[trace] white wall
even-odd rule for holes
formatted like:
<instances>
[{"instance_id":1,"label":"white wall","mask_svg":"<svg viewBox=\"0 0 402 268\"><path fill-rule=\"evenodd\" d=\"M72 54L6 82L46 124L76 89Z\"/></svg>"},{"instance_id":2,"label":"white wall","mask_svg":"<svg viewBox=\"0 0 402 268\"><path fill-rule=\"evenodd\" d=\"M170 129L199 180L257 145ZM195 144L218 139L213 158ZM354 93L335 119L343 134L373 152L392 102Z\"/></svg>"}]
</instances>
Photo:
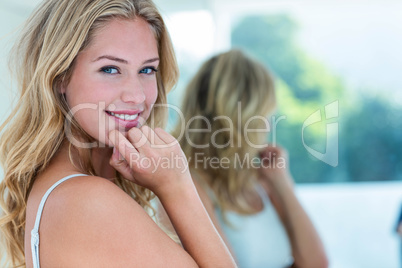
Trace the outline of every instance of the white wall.
<instances>
[{"instance_id":1,"label":"white wall","mask_svg":"<svg viewBox=\"0 0 402 268\"><path fill-rule=\"evenodd\" d=\"M307 212L321 235L329 257L331 268L400 268L401 248L402 239L398 237L395 231L396 223L402 204L402 182L379 182L377 183L349 183L341 184L297 185L297 193Z\"/></svg>"},{"instance_id":2,"label":"white wall","mask_svg":"<svg viewBox=\"0 0 402 268\"><path fill-rule=\"evenodd\" d=\"M0 121L3 122L8 111L10 106L10 82L8 69L7 64L7 60L13 37L13 32L19 24L23 21L22 17L16 14L7 8L3 6L5 4L0 2L0 25L3 25L0 28L0 92Z\"/></svg>"}]
</instances>

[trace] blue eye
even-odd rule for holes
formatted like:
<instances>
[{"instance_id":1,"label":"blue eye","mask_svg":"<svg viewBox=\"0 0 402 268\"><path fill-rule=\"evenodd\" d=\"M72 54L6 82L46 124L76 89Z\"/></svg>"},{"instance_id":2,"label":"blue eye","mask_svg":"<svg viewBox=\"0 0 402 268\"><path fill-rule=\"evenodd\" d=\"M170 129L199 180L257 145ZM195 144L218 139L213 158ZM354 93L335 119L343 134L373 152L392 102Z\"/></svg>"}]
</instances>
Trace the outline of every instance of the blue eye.
<instances>
[{"instance_id":1,"label":"blue eye","mask_svg":"<svg viewBox=\"0 0 402 268\"><path fill-rule=\"evenodd\" d=\"M140 69L140 73L147 74L149 75L157 72L158 70L153 67L147 67L145 68L141 70Z\"/></svg>"},{"instance_id":2,"label":"blue eye","mask_svg":"<svg viewBox=\"0 0 402 268\"><path fill-rule=\"evenodd\" d=\"M118 69L114 67L105 67L101 68L101 71L108 74L115 74L119 73Z\"/></svg>"}]
</instances>

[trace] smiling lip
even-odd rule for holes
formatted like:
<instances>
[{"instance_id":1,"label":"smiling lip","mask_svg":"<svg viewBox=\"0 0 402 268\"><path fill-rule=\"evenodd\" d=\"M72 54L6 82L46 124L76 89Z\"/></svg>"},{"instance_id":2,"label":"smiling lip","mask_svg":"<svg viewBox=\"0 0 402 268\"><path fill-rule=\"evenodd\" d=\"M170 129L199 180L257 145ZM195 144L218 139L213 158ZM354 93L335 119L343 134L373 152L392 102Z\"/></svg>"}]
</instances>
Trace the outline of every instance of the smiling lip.
<instances>
[{"instance_id":1,"label":"smiling lip","mask_svg":"<svg viewBox=\"0 0 402 268\"><path fill-rule=\"evenodd\" d=\"M108 115L114 119L117 123L127 129L134 128L132 127L137 127L139 124L139 115L140 117L142 111L138 110L126 110L122 111L105 111Z\"/></svg>"}]
</instances>

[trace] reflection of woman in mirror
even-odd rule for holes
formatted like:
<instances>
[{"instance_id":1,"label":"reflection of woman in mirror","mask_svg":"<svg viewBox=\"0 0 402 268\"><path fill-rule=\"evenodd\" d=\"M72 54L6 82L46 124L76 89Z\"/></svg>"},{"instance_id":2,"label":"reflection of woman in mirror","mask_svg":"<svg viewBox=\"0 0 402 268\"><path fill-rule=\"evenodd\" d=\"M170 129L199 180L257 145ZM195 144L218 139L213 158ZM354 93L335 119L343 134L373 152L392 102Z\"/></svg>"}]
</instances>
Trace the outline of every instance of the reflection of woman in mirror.
<instances>
[{"instance_id":1,"label":"reflection of woman in mirror","mask_svg":"<svg viewBox=\"0 0 402 268\"><path fill-rule=\"evenodd\" d=\"M290 266L311 268L328 266L327 258L320 238L309 218L296 197L293 187L293 181L288 169L288 162L285 150L277 146L265 145L267 124L266 118L274 111L276 103L273 80L264 66L236 49L213 57L205 63L188 85L183 102L183 109L185 130L179 122L174 134L180 141L182 148L189 160L191 174L196 183L201 198L218 230L231 249L240 267L286 267Z\"/></svg>"},{"instance_id":2,"label":"reflection of woman in mirror","mask_svg":"<svg viewBox=\"0 0 402 268\"><path fill-rule=\"evenodd\" d=\"M154 162L172 156L185 158L176 140L160 128L151 129L148 125L162 126L166 117L161 109L154 109L154 105L166 103L166 94L177 81L178 71L171 41L162 18L151 0L45 0L36 10L28 21L17 45L17 66L20 90L19 102L7 121L1 128L0 150L4 176L0 185L0 202L4 215L0 218L1 236L6 249L0 248L0 261L9 260L5 267L141 267L234 267L235 263L211 221L198 195L188 170L141 165L142 159ZM174 242L146 213L154 194L159 197L175 228L183 247Z\"/></svg>"}]
</instances>

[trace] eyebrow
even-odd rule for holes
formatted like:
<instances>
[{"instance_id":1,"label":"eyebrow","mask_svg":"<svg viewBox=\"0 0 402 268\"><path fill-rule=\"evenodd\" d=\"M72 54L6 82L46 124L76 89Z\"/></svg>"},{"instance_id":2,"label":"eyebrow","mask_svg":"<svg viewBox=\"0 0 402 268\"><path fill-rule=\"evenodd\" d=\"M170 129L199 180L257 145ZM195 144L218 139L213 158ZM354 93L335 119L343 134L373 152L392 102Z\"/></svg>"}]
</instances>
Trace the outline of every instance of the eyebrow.
<instances>
[{"instance_id":1,"label":"eyebrow","mask_svg":"<svg viewBox=\"0 0 402 268\"><path fill-rule=\"evenodd\" d=\"M94 62L98 61L102 59L107 59L118 62L126 64L130 63L127 60L112 56L108 55L104 55L99 57L92 62ZM143 62L143 64L145 64L150 63L161 60L157 57L155 58L149 59Z\"/></svg>"}]
</instances>

